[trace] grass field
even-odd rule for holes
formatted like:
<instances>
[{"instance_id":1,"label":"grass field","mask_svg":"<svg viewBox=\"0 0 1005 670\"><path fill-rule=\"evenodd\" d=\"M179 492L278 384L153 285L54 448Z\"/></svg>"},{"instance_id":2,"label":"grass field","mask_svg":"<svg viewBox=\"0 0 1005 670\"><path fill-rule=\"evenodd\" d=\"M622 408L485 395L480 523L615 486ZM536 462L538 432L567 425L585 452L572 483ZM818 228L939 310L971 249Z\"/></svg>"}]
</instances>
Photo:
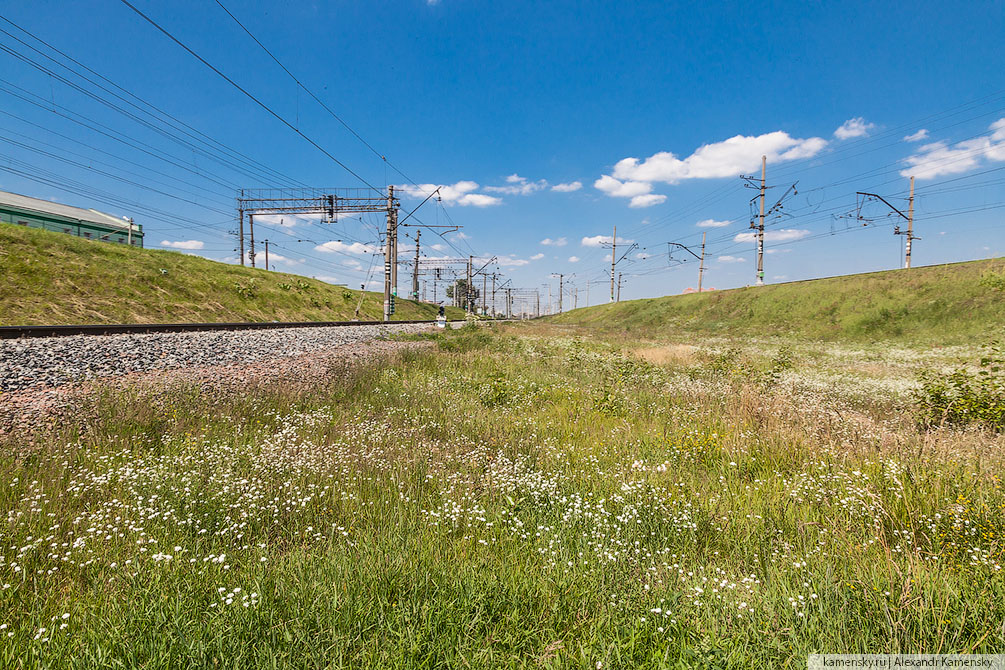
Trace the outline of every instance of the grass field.
<instances>
[{"instance_id":1,"label":"grass field","mask_svg":"<svg viewBox=\"0 0 1005 670\"><path fill-rule=\"evenodd\" d=\"M452 331L432 336L436 348L364 367L332 370L330 385L307 390L279 382L219 396L184 387L99 393L74 416L36 434L11 436L1 453L0 624L2 667L239 667L522 668L803 667L810 652L998 652L1005 646L1001 474L1005 437L974 428L919 430L911 400L920 369L944 370L976 363L980 348L811 343L794 338L677 340L615 337L570 327L523 325Z\"/></svg>"},{"instance_id":2,"label":"grass field","mask_svg":"<svg viewBox=\"0 0 1005 670\"><path fill-rule=\"evenodd\" d=\"M4 224L0 228L0 325L100 324L119 323L346 320L354 318L362 292L297 275L230 265L172 251L145 249L82 240L68 235ZM398 299L395 320L436 319L436 306ZM363 296L358 318L365 320L381 320L383 307L383 295L367 291ZM462 317L460 309L448 308L448 316Z\"/></svg>"},{"instance_id":3,"label":"grass field","mask_svg":"<svg viewBox=\"0 0 1005 670\"><path fill-rule=\"evenodd\" d=\"M621 302L573 310L554 317L555 322L654 333L664 332L708 334L789 335L819 339L869 341L895 338L920 343L965 343L973 338L984 339L997 335L1005 324L1005 258L837 277L826 279Z\"/></svg>"}]
</instances>

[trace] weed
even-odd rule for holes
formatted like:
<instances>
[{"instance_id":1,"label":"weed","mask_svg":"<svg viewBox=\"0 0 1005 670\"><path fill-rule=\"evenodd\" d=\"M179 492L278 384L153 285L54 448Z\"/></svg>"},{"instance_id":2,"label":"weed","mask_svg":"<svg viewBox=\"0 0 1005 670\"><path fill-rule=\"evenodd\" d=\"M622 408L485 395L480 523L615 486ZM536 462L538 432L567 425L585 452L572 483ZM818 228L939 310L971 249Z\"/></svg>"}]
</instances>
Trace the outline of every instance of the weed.
<instances>
[{"instance_id":1,"label":"weed","mask_svg":"<svg viewBox=\"0 0 1005 670\"><path fill-rule=\"evenodd\" d=\"M986 353L980 360L979 369L975 372L960 368L947 375L934 371L926 371L921 376L921 387L915 394L918 421L925 428L944 425L957 426L975 425L999 432L1005 431L1005 352L1000 342L994 342L987 347Z\"/></svg>"}]
</instances>

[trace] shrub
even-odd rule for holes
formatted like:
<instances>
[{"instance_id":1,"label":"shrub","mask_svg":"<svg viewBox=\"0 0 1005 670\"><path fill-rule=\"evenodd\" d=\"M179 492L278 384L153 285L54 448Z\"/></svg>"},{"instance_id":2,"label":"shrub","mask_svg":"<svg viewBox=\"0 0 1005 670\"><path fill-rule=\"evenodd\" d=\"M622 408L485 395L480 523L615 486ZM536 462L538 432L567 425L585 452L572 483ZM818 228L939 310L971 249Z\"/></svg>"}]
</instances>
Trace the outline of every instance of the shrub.
<instances>
[{"instance_id":1,"label":"shrub","mask_svg":"<svg viewBox=\"0 0 1005 670\"><path fill-rule=\"evenodd\" d=\"M982 275L980 282L980 285L993 289L1001 291L1005 291L1005 272L998 272L990 271Z\"/></svg>"},{"instance_id":2,"label":"shrub","mask_svg":"<svg viewBox=\"0 0 1005 670\"><path fill-rule=\"evenodd\" d=\"M240 296L246 299L254 299L257 294L257 288L254 280L249 280L248 283L234 282L234 289Z\"/></svg>"},{"instance_id":3,"label":"shrub","mask_svg":"<svg viewBox=\"0 0 1005 670\"><path fill-rule=\"evenodd\" d=\"M974 425L985 427L997 432L1005 432L1005 349L1000 342L994 342L989 345L987 353L980 361L980 368L976 373L960 368L948 375L933 371L926 371L921 376L921 388L915 392L918 419L921 426L926 428L943 425L961 426Z\"/></svg>"}]
</instances>

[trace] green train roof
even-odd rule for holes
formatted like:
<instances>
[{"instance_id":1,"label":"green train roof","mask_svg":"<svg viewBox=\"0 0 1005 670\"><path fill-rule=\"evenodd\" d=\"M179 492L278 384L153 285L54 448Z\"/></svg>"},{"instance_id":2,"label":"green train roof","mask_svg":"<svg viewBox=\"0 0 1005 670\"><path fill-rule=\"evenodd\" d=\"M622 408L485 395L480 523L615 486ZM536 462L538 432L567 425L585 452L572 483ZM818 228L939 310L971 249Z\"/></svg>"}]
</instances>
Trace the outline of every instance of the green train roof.
<instances>
[{"instance_id":1,"label":"green train roof","mask_svg":"<svg viewBox=\"0 0 1005 670\"><path fill-rule=\"evenodd\" d=\"M125 231L128 230L128 221L124 219L92 209L86 209L61 204L13 193L0 191L0 207L17 209L23 211L69 219L117 228ZM139 232L142 228L137 224L133 224L133 232Z\"/></svg>"}]
</instances>

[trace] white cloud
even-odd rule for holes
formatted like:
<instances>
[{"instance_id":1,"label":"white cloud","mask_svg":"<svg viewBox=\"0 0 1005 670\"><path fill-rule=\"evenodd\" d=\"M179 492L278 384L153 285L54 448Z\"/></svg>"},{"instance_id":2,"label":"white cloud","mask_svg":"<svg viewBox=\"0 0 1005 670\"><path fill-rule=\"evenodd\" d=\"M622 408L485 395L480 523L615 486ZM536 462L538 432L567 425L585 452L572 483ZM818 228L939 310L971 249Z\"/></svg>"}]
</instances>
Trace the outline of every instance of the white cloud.
<instances>
[{"instance_id":1,"label":"white cloud","mask_svg":"<svg viewBox=\"0 0 1005 670\"><path fill-rule=\"evenodd\" d=\"M312 278L328 283L332 284L345 283L345 280L335 276L325 275L317 275Z\"/></svg>"},{"instance_id":2,"label":"white cloud","mask_svg":"<svg viewBox=\"0 0 1005 670\"><path fill-rule=\"evenodd\" d=\"M793 252L791 248L780 249L774 248L765 250L765 254L769 254L788 253Z\"/></svg>"},{"instance_id":3,"label":"white cloud","mask_svg":"<svg viewBox=\"0 0 1005 670\"><path fill-rule=\"evenodd\" d=\"M276 262L293 265L305 263L305 259L299 259L291 258L278 254L270 252L268 256L270 265ZM264 262L265 256L264 251L260 252L257 252L257 257Z\"/></svg>"},{"instance_id":4,"label":"white cloud","mask_svg":"<svg viewBox=\"0 0 1005 670\"><path fill-rule=\"evenodd\" d=\"M582 188L582 184L579 180L568 183L562 183L556 184L551 187L551 190L557 192L572 192L580 190Z\"/></svg>"},{"instance_id":5,"label":"white cloud","mask_svg":"<svg viewBox=\"0 0 1005 670\"><path fill-rule=\"evenodd\" d=\"M273 226L289 227L293 227L299 224L307 224L319 222L322 218L321 214L315 215L302 214L298 215L256 215L254 218L255 223L262 223Z\"/></svg>"},{"instance_id":6,"label":"white cloud","mask_svg":"<svg viewBox=\"0 0 1005 670\"><path fill-rule=\"evenodd\" d=\"M604 175L594 182L594 187L612 197L618 197L631 198L650 193L652 189L652 184L640 181L621 181L609 175Z\"/></svg>"},{"instance_id":7,"label":"white cloud","mask_svg":"<svg viewBox=\"0 0 1005 670\"><path fill-rule=\"evenodd\" d=\"M539 260L545 257L543 253L538 253L530 257L530 260Z\"/></svg>"},{"instance_id":8,"label":"white cloud","mask_svg":"<svg viewBox=\"0 0 1005 670\"><path fill-rule=\"evenodd\" d=\"M611 245L613 236L597 235L592 237L583 237L581 241L582 246L589 247L599 247L605 244ZM620 245L630 244L635 241L631 239L617 238L617 244Z\"/></svg>"},{"instance_id":9,"label":"white cloud","mask_svg":"<svg viewBox=\"0 0 1005 670\"><path fill-rule=\"evenodd\" d=\"M204 248L204 242L199 240L174 241L164 240L160 244L161 246L170 248L186 250L200 250Z\"/></svg>"},{"instance_id":10,"label":"white cloud","mask_svg":"<svg viewBox=\"0 0 1005 670\"><path fill-rule=\"evenodd\" d=\"M465 240L470 239L470 236L469 236L463 232L458 231L454 236L454 239L459 241L460 240Z\"/></svg>"},{"instance_id":11,"label":"white cloud","mask_svg":"<svg viewBox=\"0 0 1005 670\"><path fill-rule=\"evenodd\" d=\"M663 203L667 199L667 195L657 194L645 194L632 197L629 203L629 207L634 208L643 208Z\"/></svg>"},{"instance_id":12,"label":"white cloud","mask_svg":"<svg viewBox=\"0 0 1005 670\"><path fill-rule=\"evenodd\" d=\"M938 176L966 172L980 165L982 160L993 161L1005 161L1005 117L989 125L989 134L967 140L951 145L943 141L927 144L920 147L917 153L903 160L909 166L899 173L903 176L916 176L918 180L930 179Z\"/></svg>"},{"instance_id":13,"label":"white cloud","mask_svg":"<svg viewBox=\"0 0 1005 670\"><path fill-rule=\"evenodd\" d=\"M742 257L736 257L728 255L723 255L718 257L717 261L724 263L737 263L746 262L746 259Z\"/></svg>"},{"instance_id":14,"label":"white cloud","mask_svg":"<svg viewBox=\"0 0 1005 670\"><path fill-rule=\"evenodd\" d=\"M507 186L489 186L484 188L485 191L490 192L514 195L529 195L533 193L548 188L548 182L544 179L532 182L516 174L506 177Z\"/></svg>"},{"instance_id":15,"label":"white cloud","mask_svg":"<svg viewBox=\"0 0 1005 670\"><path fill-rule=\"evenodd\" d=\"M629 206L633 208L641 208L663 203L666 199L666 195L651 194L652 185L646 182L629 180L622 181L609 175L604 175L594 182L594 187L612 197L630 198Z\"/></svg>"},{"instance_id":16,"label":"white cloud","mask_svg":"<svg viewBox=\"0 0 1005 670\"><path fill-rule=\"evenodd\" d=\"M446 250L446 245L437 243L438 244L429 245L429 248L433 250L438 252L442 252Z\"/></svg>"},{"instance_id":17,"label":"white cloud","mask_svg":"<svg viewBox=\"0 0 1005 670\"><path fill-rule=\"evenodd\" d=\"M906 136L902 139L907 142L915 142L924 140L929 138L929 130L923 128L912 134Z\"/></svg>"},{"instance_id":18,"label":"white cloud","mask_svg":"<svg viewBox=\"0 0 1005 670\"><path fill-rule=\"evenodd\" d=\"M682 160L670 152L659 152L642 161L631 156L616 163L612 175L604 175L594 184L597 188L614 197L632 197L651 192L651 182L676 184L683 180L733 177L759 169L762 155L770 162L775 163L811 157L817 154L827 146L828 141L818 137L803 139L790 137L784 130L756 136L737 135L724 141L704 145Z\"/></svg>"},{"instance_id":19,"label":"white cloud","mask_svg":"<svg viewBox=\"0 0 1005 670\"><path fill-rule=\"evenodd\" d=\"M731 222L729 221L719 221L712 219L706 219L696 223L696 227L709 228L717 228L729 226Z\"/></svg>"},{"instance_id":20,"label":"white cloud","mask_svg":"<svg viewBox=\"0 0 1005 670\"><path fill-rule=\"evenodd\" d=\"M556 239L546 238L541 240L540 244L546 246L552 246L561 247L567 245L567 238L561 237Z\"/></svg>"},{"instance_id":21,"label":"white cloud","mask_svg":"<svg viewBox=\"0 0 1005 670\"><path fill-rule=\"evenodd\" d=\"M580 260L578 256L573 255L568 258L568 262L571 263L576 263Z\"/></svg>"},{"instance_id":22,"label":"white cloud","mask_svg":"<svg viewBox=\"0 0 1005 670\"><path fill-rule=\"evenodd\" d=\"M875 128L875 124L869 123L862 117L856 117L846 121L834 131L834 136L839 140L843 140L860 137L866 137L871 129Z\"/></svg>"},{"instance_id":23,"label":"white cloud","mask_svg":"<svg viewBox=\"0 0 1005 670\"><path fill-rule=\"evenodd\" d=\"M502 267L518 267L527 265L531 262L529 260L517 258L510 255L505 256L497 256L495 263ZM490 260L487 258L481 260L482 263L486 263Z\"/></svg>"},{"instance_id":24,"label":"white cloud","mask_svg":"<svg viewBox=\"0 0 1005 670\"><path fill-rule=\"evenodd\" d=\"M472 181L460 181L452 185L421 184L417 186L409 185L395 186L397 190L412 198L425 198L432 192L439 188L439 197L444 204L453 205L482 207L498 205L502 203L501 198L473 192L479 189L479 184Z\"/></svg>"},{"instance_id":25,"label":"white cloud","mask_svg":"<svg viewBox=\"0 0 1005 670\"><path fill-rule=\"evenodd\" d=\"M764 237L765 241L780 242L798 240L810 235L810 231L803 229L782 229L778 230L771 230L765 231ZM756 233L752 232L737 234L734 238L734 242L750 242L756 240Z\"/></svg>"},{"instance_id":26,"label":"white cloud","mask_svg":"<svg viewBox=\"0 0 1005 670\"><path fill-rule=\"evenodd\" d=\"M315 247L316 251L331 253L366 254L377 253L381 250L374 246L357 242L349 244L339 241L329 241Z\"/></svg>"}]
</instances>

